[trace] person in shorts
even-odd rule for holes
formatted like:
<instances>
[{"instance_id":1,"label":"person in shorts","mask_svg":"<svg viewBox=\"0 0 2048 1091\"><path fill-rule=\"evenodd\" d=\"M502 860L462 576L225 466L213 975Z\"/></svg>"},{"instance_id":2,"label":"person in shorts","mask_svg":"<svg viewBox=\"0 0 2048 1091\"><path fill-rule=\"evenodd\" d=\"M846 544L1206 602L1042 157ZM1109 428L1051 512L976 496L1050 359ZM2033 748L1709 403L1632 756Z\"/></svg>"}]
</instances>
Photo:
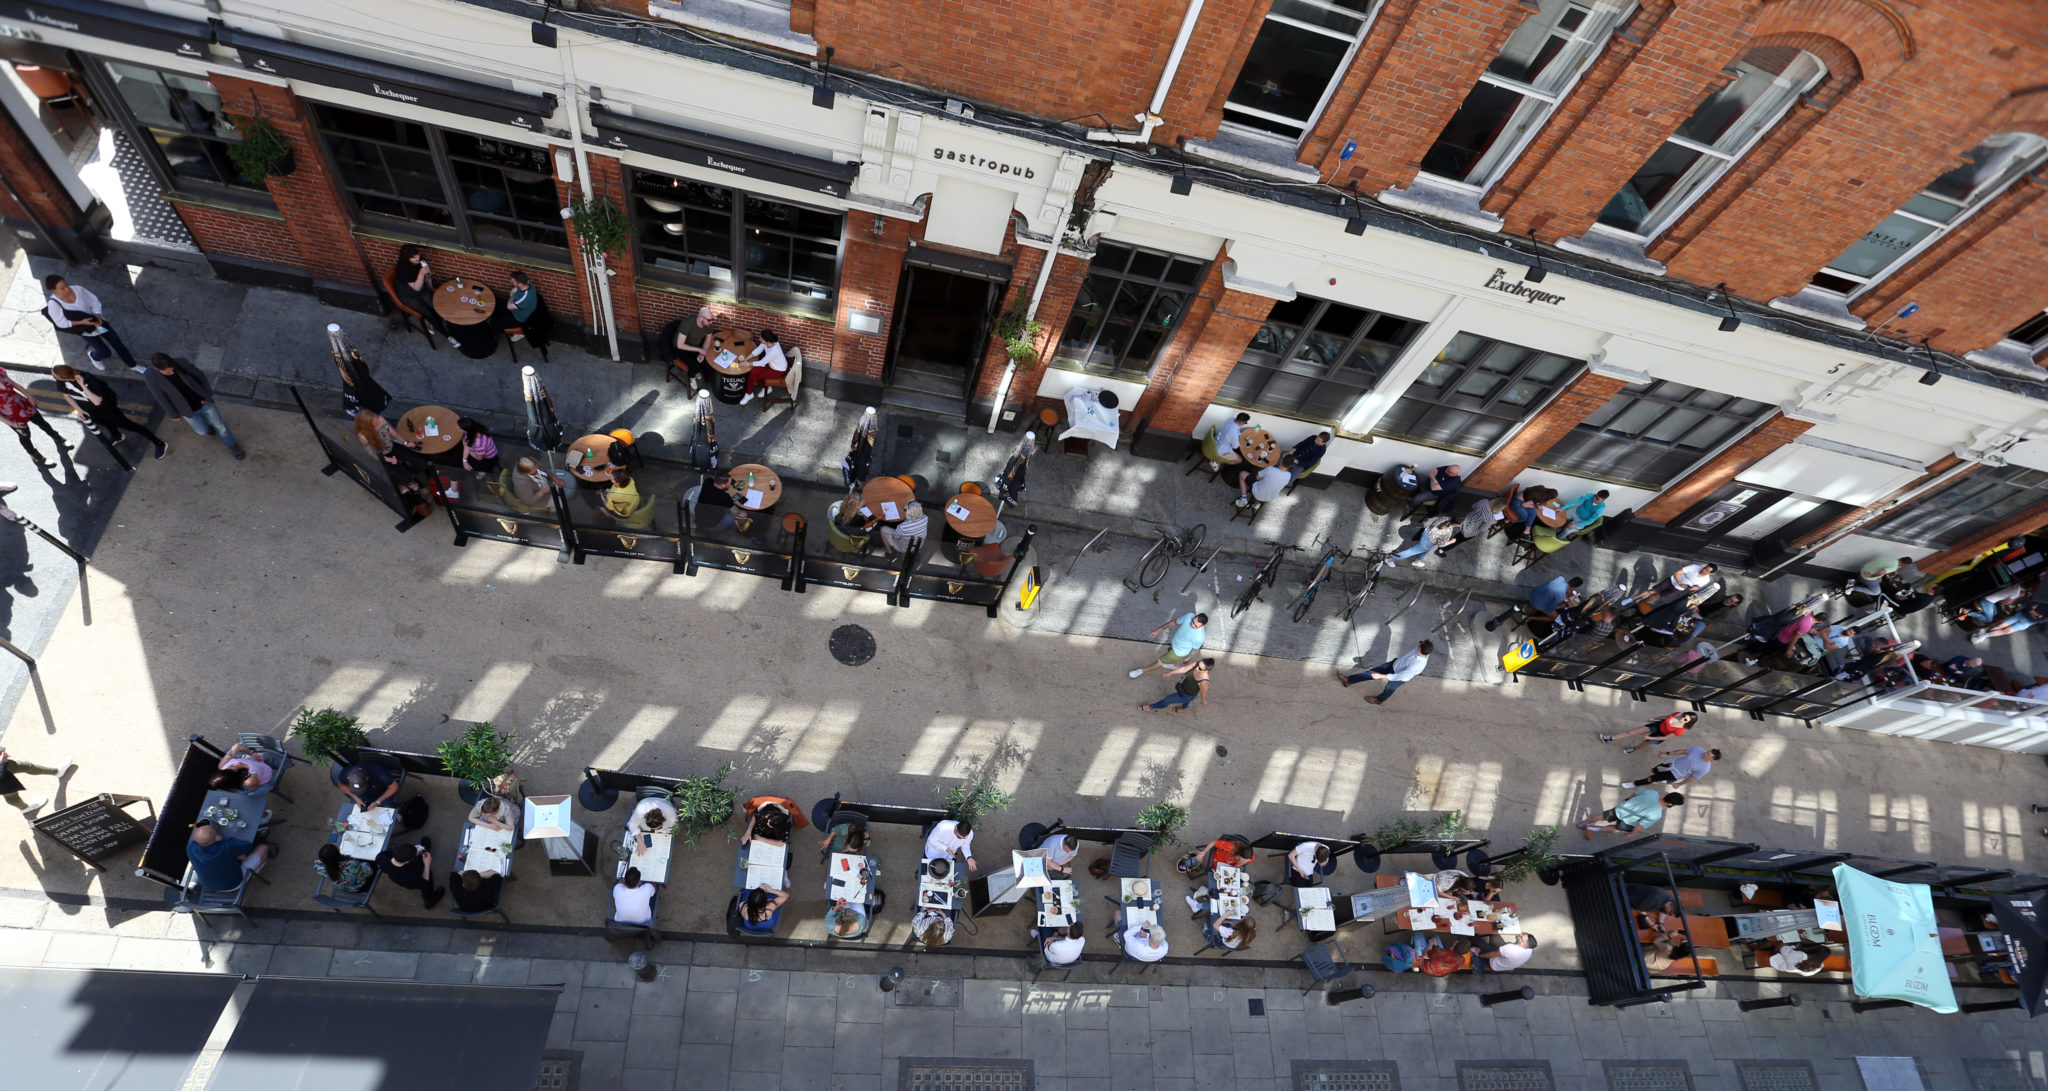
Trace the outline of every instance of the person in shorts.
<instances>
[{"instance_id":1,"label":"person in shorts","mask_svg":"<svg viewBox=\"0 0 2048 1091\"><path fill-rule=\"evenodd\" d=\"M1168 649L1153 663L1128 671L1129 678L1138 678L1153 668L1169 670L1200 649L1206 640L1207 613L1190 612L1162 624L1150 632L1148 639L1156 640L1171 627L1172 631Z\"/></svg>"}]
</instances>

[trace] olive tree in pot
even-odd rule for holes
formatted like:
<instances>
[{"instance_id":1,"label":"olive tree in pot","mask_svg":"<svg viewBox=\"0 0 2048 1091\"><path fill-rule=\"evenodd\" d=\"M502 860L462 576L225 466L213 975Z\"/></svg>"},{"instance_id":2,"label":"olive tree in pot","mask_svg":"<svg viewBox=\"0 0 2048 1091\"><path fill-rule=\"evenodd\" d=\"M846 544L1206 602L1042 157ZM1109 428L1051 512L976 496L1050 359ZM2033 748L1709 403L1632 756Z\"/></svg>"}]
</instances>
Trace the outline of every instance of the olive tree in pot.
<instances>
[{"instance_id":1,"label":"olive tree in pot","mask_svg":"<svg viewBox=\"0 0 2048 1091\"><path fill-rule=\"evenodd\" d=\"M694 846L700 836L720 827L727 827L727 838L732 839L738 835L728 826L735 811L737 789L726 785L723 780L734 770L734 763L726 762L713 774L683 777L670 791L668 799L677 810L677 820L672 833L675 839L683 844Z\"/></svg>"},{"instance_id":2,"label":"olive tree in pot","mask_svg":"<svg viewBox=\"0 0 2048 1091\"><path fill-rule=\"evenodd\" d=\"M331 762L343 764L353 760L356 750L368 744L368 738L357 717L349 716L330 708L315 710L300 708L289 726L287 739L297 742L306 757L315 764L324 766Z\"/></svg>"},{"instance_id":3,"label":"olive tree in pot","mask_svg":"<svg viewBox=\"0 0 2048 1091\"><path fill-rule=\"evenodd\" d=\"M1182 844L1178 835L1185 826L1189 817L1186 809L1168 801L1160 801L1140 812L1134 820L1134 827L1148 831L1152 834L1151 854L1157 855L1168 847Z\"/></svg>"},{"instance_id":4,"label":"olive tree in pot","mask_svg":"<svg viewBox=\"0 0 2048 1091\"><path fill-rule=\"evenodd\" d=\"M464 801L473 804L487 793L492 782L511 768L513 734L497 732L489 721L476 721L461 734L438 744L437 752L448 774L459 781L458 790Z\"/></svg>"}]
</instances>

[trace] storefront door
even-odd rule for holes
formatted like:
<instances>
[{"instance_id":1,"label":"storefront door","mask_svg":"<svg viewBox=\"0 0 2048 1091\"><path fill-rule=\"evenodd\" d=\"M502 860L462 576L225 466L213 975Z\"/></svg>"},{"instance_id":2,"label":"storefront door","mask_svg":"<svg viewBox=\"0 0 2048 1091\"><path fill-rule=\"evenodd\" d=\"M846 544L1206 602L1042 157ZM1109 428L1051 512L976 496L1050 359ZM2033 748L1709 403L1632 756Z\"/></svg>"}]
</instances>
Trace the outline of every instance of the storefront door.
<instances>
[{"instance_id":1,"label":"storefront door","mask_svg":"<svg viewBox=\"0 0 2048 1091\"><path fill-rule=\"evenodd\" d=\"M884 382L888 387L927 395L963 412L973 393L1009 273L1008 265L959 256L916 251L907 259L901 275Z\"/></svg>"}]
</instances>

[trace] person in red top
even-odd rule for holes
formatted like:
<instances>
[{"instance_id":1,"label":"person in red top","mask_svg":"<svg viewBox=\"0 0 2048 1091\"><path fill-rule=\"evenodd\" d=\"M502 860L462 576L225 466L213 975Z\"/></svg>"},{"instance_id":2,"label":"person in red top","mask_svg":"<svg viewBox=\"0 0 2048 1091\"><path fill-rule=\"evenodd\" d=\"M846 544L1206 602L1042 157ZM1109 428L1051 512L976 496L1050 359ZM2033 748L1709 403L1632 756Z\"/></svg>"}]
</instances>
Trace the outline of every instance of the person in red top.
<instances>
[{"instance_id":1,"label":"person in red top","mask_svg":"<svg viewBox=\"0 0 2048 1091\"><path fill-rule=\"evenodd\" d=\"M1643 746L1652 745L1676 738L1684 734L1697 720L1697 714L1689 710L1671 714L1659 720L1652 720L1640 727L1618 734L1599 734L1599 740L1605 743L1642 736L1642 741L1625 747L1623 753L1628 754Z\"/></svg>"},{"instance_id":2,"label":"person in red top","mask_svg":"<svg viewBox=\"0 0 2048 1091\"><path fill-rule=\"evenodd\" d=\"M57 446L60 453L72 451L72 447L57 433L35 403L29 392L9 376L4 369L0 369L0 418L15 430L22 445L39 469L53 469L53 464L42 456L31 440L28 426L32 423L43 430Z\"/></svg>"},{"instance_id":3,"label":"person in red top","mask_svg":"<svg viewBox=\"0 0 2048 1091\"><path fill-rule=\"evenodd\" d=\"M1220 838L1201 850L1187 854L1176 865L1178 871L1191 879L1208 873L1217 863L1240 868L1249 866L1256 857L1251 848L1233 837Z\"/></svg>"}]
</instances>

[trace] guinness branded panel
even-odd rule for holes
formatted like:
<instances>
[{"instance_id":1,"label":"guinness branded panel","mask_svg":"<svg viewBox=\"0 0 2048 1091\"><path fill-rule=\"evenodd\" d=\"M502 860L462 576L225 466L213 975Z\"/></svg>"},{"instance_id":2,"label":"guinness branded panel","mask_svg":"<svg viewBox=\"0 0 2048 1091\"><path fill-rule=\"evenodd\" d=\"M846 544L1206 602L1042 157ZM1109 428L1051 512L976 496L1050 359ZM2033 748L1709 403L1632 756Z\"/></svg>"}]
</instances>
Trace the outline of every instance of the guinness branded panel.
<instances>
[{"instance_id":1,"label":"guinness branded panel","mask_svg":"<svg viewBox=\"0 0 2048 1091\"><path fill-rule=\"evenodd\" d=\"M420 106L507 124L538 132L545 131L545 121L555 112L559 99L551 93L534 95L429 73L413 71L383 63L223 28L218 33L219 43L237 49L244 66L252 71L357 92L411 106Z\"/></svg>"},{"instance_id":2,"label":"guinness branded panel","mask_svg":"<svg viewBox=\"0 0 2048 1091\"><path fill-rule=\"evenodd\" d=\"M636 150L679 162L702 166L743 178L764 180L835 197L845 197L858 171L858 164L842 164L826 159L797 154L613 112L598 104L590 105L591 140L607 148Z\"/></svg>"}]
</instances>

